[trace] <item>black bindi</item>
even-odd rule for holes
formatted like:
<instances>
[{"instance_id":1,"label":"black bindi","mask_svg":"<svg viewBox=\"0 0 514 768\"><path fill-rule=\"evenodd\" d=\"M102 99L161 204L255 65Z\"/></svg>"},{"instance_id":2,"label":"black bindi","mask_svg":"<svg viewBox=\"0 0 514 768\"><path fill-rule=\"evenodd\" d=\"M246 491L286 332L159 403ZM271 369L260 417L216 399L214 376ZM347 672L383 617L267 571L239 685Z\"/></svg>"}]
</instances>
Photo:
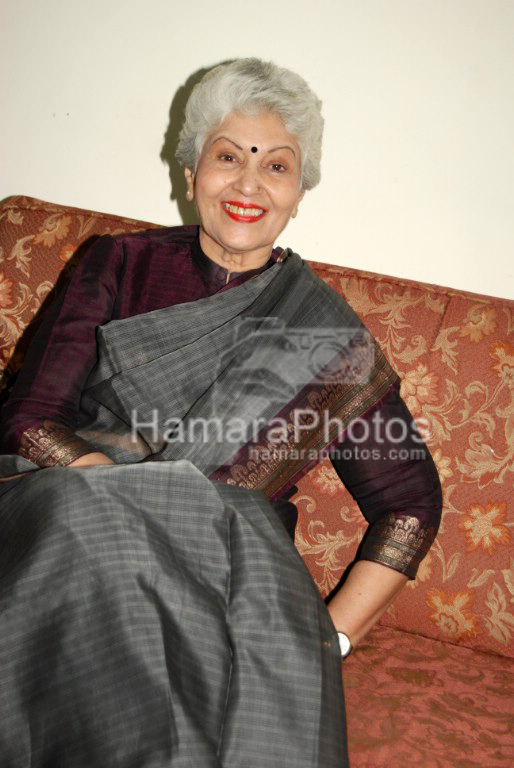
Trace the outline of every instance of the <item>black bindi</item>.
<instances>
[{"instance_id":1,"label":"black bindi","mask_svg":"<svg viewBox=\"0 0 514 768\"><path fill-rule=\"evenodd\" d=\"M251 148L251 152L254 153L255 153L259 150L258 149L256 146L252 146Z\"/></svg>"}]
</instances>

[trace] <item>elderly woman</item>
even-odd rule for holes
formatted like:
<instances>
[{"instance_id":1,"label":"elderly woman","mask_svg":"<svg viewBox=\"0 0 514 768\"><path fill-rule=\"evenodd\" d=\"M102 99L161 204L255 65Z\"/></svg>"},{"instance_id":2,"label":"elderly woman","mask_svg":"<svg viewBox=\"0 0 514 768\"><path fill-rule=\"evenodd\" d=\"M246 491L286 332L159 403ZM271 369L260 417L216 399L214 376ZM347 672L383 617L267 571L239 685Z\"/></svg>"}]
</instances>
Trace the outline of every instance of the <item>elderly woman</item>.
<instances>
[{"instance_id":1,"label":"elderly woman","mask_svg":"<svg viewBox=\"0 0 514 768\"><path fill-rule=\"evenodd\" d=\"M277 238L298 209L305 192L319 182L322 126L319 100L297 74L254 59L242 59L212 69L191 93L176 156L185 169L188 201L195 201L201 227L178 227L98 240L88 251L40 329L3 414L0 502L2 639L0 701L8 701L0 726L0 744L7 765L125 766L346 766L340 659L348 655L415 572L437 531L441 502L437 472L398 393L398 378L353 311L294 254L274 246ZM294 483L328 450L338 474L359 503L371 526L352 570L326 610L291 543L295 520ZM356 445L368 456L380 449L380 461L360 460Z\"/></svg>"}]
</instances>

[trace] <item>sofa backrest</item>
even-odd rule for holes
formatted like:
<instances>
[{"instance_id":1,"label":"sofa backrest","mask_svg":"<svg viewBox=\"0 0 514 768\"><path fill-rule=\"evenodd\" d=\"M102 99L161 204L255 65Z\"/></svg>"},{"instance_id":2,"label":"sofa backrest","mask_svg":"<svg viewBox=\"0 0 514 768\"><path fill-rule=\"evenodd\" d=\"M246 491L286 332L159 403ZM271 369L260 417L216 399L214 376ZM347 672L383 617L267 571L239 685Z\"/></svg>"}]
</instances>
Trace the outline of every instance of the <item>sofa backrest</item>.
<instances>
[{"instance_id":1,"label":"sofa backrest","mask_svg":"<svg viewBox=\"0 0 514 768\"><path fill-rule=\"evenodd\" d=\"M429 445L441 477L444 496L443 522L434 546L421 565L417 579L409 584L381 621L390 626L490 652L514 656L514 558L512 547L514 536L514 302L317 263L309 262L320 277L345 297L367 325L402 378L402 394L415 418L429 425ZM17 195L0 204L0 376L4 370L4 384L20 365L31 333L26 330L67 263L94 235L141 230L157 225L116 216L60 206ZM295 542L323 595L330 593L351 560L367 526L354 501L341 484L330 463L325 460L300 481L296 500L301 514Z\"/></svg>"}]
</instances>

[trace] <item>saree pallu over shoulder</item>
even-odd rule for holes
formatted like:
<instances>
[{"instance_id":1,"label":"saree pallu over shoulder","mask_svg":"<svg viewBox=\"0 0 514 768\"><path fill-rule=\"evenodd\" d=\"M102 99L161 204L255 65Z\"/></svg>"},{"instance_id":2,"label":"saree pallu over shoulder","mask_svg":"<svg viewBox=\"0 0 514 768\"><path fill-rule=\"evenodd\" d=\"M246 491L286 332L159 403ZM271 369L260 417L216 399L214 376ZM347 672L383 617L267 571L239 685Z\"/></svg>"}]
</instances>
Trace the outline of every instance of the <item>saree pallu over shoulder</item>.
<instances>
[{"instance_id":1,"label":"saree pallu over shoulder","mask_svg":"<svg viewBox=\"0 0 514 768\"><path fill-rule=\"evenodd\" d=\"M81 403L79 434L118 462L189 459L203 474L226 483L263 491L270 498L277 498L319 459L320 453L343 435L351 421L365 413L387 393L397 378L378 345L348 304L313 273L297 254L291 256L238 287L200 300L109 323L98 330L99 361L88 382Z\"/></svg>"}]
</instances>

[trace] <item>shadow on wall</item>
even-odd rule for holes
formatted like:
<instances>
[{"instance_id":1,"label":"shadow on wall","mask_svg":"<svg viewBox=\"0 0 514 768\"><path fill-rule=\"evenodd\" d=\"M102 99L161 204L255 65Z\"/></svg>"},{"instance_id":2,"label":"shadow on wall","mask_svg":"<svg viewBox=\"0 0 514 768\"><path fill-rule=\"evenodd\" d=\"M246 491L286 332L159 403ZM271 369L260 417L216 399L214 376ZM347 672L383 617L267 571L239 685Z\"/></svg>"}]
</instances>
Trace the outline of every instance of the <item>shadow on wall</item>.
<instances>
[{"instance_id":1,"label":"shadow on wall","mask_svg":"<svg viewBox=\"0 0 514 768\"><path fill-rule=\"evenodd\" d=\"M176 201L180 216L184 224L198 224L199 221L195 207L186 201L186 186L183 168L179 165L175 157L175 153L181 128L183 123L186 104L193 88L212 67L206 67L198 70L189 77L184 85L178 89L171 103L169 114L169 123L165 134L160 156L162 161L168 165L171 190L170 199Z\"/></svg>"},{"instance_id":2,"label":"shadow on wall","mask_svg":"<svg viewBox=\"0 0 514 768\"><path fill-rule=\"evenodd\" d=\"M184 177L184 169L178 163L175 157L175 151L177 147L180 130L184 121L184 115L187 101L194 87L212 67L203 67L192 74L178 90L172 100L169 113L169 121L161 151L161 159L168 167L171 188L170 199L177 201L177 207L183 224L199 224L196 208L186 201L186 181Z\"/></svg>"}]
</instances>

